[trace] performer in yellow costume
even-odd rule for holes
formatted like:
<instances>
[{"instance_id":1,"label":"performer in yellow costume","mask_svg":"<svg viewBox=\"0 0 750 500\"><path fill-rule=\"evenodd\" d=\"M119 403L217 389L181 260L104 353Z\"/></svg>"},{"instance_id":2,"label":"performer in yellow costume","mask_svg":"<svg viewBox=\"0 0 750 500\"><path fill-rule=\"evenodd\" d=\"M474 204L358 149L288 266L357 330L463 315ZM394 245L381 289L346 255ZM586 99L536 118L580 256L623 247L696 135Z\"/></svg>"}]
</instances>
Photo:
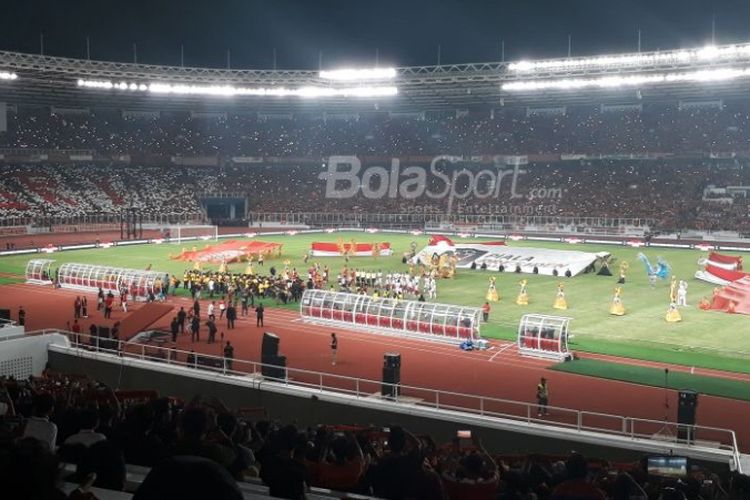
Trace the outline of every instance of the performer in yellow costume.
<instances>
[{"instance_id":1,"label":"performer in yellow costume","mask_svg":"<svg viewBox=\"0 0 750 500\"><path fill-rule=\"evenodd\" d=\"M564 285L561 281L558 285L557 294L555 301L552 307L556 309L567 310L568 308L567 301L566 301L564 289Z\"/></svg>"},{"instance_id":2,"label":"performer in yellow costume","mask_svg":"<svg viewBox=\"0 0 750 500\"><path fill-rule=\"evenodd\" d=\"M672 275L670 283L670 302L675 303L677 302L677 284L678 286L677 278L673 275Z\"/></svg>"},{"instance_id":3,"label":"performer in yellow costume","mask_svg":"<svg viewBox=\"0 0 750 500\"><path fill-rule=\"evenodd\" d=\"M491 302L498 302L500 299L499 294L496 288L496 277L492 276L489 280L489 286L486 295L486 301Z\"/></svg>"},{"instance_id":4,"label":"performer in yellow costume","mask_svg":"<svg viewBox=\"0 0 750 500\"><path fill-rule=\"evenodd\" d=\"M629 268L629 264L625 261L620 262L619 271L619 278L617 283L620 284L624 284L625 282L626 275Z\"/></svg>"},{"instance_id":5,"label":"performer in yellow costume","mask_svg":"<svg viewBox=\"0 0 750 500\"><path fill-rule=\"evenodd\" d=\"M670 305L665 317L666 321L671 323L683 321L682 320L679 310L678 310L676 302L672 301Z\"/></svg>"},{"instance_id":6,"label":"performer in yellow costume","mask_svg":"<svg viewBox=\"0 0 750 500\"><path fill-rule=\"evenodd\" d=\"M621 298L622 293L622 289L619 287L615 288L615 292L610 309L610 315L622 316L625 314L625 310L624 305Z\"/></svg>"},{"instance_id":7,"label":"performer in yellow costume","mask_svg":"<svg viewBox=\"0 0 750 500\"><path fill-rule=\"evenodd\" d=\"M524 279L519 282L519 292L517 296L516 303L518 305L528 305L529 301L527 290L527 281L528 280Z\"/></svg>"},{"instance_id":8,"label":"performer in yellow costume","mask_svg":"<svg viewBox=\"0 0 750 500\"><path fill-rule=\"evenodd\" d=\"M246 266L244 274L249 275L254 275L252 263L253 265L253 256L248 254L247 259L247 266Z\"/></svg>"},{"instance_id":9,"label":"performer in yellow costume","mask_svg":"<svg viewBox=\"0 0 750 500\"><path fill-rule=\"evenodd\" d=\"M219 267L218 272L221 273L226 273L227 271L227 267L226 260L224 259L222 259L222 261Z\"/></svg>"}]
</instances>

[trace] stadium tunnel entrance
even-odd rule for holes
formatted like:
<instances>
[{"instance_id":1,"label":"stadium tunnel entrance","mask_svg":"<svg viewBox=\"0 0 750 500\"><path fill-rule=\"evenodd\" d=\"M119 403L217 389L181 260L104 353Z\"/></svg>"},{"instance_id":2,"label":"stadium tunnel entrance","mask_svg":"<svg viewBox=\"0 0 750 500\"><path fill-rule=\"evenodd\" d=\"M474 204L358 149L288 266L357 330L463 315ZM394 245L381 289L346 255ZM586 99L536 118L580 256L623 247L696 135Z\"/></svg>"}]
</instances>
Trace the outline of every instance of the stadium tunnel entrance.
<instances>
[{"instance_id":1,"label":"stadium tunnel entrance","mask_svg":"<svg viewBox=\"0 0 750 500\"><path fill-rule=\"evenodd\" d=\"M248 197L243 193L211 193L198 196L201 206L206 213L208 218L214 223L218 224L225 221L238 221L247 219L247 212L249 205Z\"/></svg>"}]
</instances>

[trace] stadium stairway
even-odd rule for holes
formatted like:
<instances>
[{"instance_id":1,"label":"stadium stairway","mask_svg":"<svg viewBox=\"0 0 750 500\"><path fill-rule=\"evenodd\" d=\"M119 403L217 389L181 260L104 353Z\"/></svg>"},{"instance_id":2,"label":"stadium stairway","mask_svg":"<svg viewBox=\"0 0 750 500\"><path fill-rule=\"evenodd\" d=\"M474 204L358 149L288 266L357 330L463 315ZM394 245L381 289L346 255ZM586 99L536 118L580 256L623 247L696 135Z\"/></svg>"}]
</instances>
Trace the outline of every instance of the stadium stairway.
<instances>
[{"instance_id":1,"label":"stadium stairway","mask_svg":"<svg viewBox=\"0 0 750 500\"><path fill-rule=\"evenodd\" d=\"M120 322L120 338L128 340L135 335L145 330L161 318L170 313L173 309L173 305L152 302L144 305L134 311L127 314Z\"/></svg>"}]
</instances>

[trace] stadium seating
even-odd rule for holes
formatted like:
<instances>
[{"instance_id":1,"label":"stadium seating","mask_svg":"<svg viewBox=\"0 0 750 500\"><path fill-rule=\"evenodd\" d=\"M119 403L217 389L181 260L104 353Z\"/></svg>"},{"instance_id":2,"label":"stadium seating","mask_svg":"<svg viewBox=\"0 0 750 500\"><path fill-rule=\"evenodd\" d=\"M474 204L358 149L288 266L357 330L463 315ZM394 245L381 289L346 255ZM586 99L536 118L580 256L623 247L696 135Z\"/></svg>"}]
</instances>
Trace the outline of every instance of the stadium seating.
<instances>
[{"instance_id":1,"label":"stadium seating","mask_svg":"<svg viewBox=\"0 0 750 500\"><path fill-rule=\"evenodd\" d=\"M571 108L563 115L529 115L522 109L500 110L492 116L476 112L457 118L400 119L381 114L361 115L358 120L260 119L256 116L223 116L212 118L191 118L186 112L145 119L123 118L119 113L105 111L63 116L36 109L9 113L9 131L0 134L0 148L59 150L69 148L91 150L100 161L61 164L46 160L23 165L6 160L0 164L0 218L70 216L120 212L123 207L135 207L147 220L173 216L205 217L196 194L204 192L248 192L251 212L413 213L417 205L421 213L446 213L448 201L422 196L414 200L395 197L372 199L359 195L344 199L324 197L318 164L328 155L355 154L387 167L391 157L399 157L404 164L428 165L431 157L445 152L469 158L476 155L545 155L524 167L516 191L523 194L538 186L563 189L564 195L551 199L513 198L514 209L528 215L654 219L661 228L676 228L749 230L748 198L740 195L720 196L707 191L707 187L750 186L750 172L735 155L750 149L750 102L728 102L721 110L650 104L641 111L602 112L597 108ZM220 166L178 167L171 164L172 156L201 156L217 157ZM489 200L471 195L452 204L454 213L474 213ZM230 158L235 155L255 158L253 165L234 164ZM454 167L478 171L486 167L467 161ZM602 159L577 159L582 155L603 155ZM688 151L691 159L680 159Z\"/></svg>"},{"instance_id":2,"label":"stadium seating","mask_svg":"<svg viewBox=\"0 0 750 500\"><path fill-rule=\"evenodd\" d=\"M581 466L591 479L590 488L598 488L603 498L654 498L677 489L691 498L716 499L742 498L748 491L748 477L717 474L697 464L680 480L647 476L642 462L615 463L574 454L569 456L504 454L502 450L486 451L478 437L437 445L429 435L415 435L397 426L386 428L363 426L322 425L304 430L282 422L269 422L255 409L231 410L214 398L197 397L189 403L173 398L162 398L153 391L116 391L85 377L48 372L41 377L23 381L0 379L5 415L0 416L0 478L6 488L36 488L37 498L51 498L54 487L69 493L90 472L97 472L93 490L99 499L126 499L140 489L153 488L157 477L180 468L171 456L193 454L209 458L201 467L219 467L225 477L213 485L236 493L221 498L269 498L303 485L299 472L303 469L311 498L404 498L490 499L501 498L558 498L566 483ZM57 444L61 446L56 456L33 438L20 439L24 421L45 397L55 401L51 421L57 424ZM64 444L92 415L99 415L94 431L101 441L69 453ZM68 462L60 472L54 464L61 459ZM277 459L288 452L292 462ZM218 426L212 430L206 427L211 420ZM172 479L190 483L186 476Z\"/></svg>"}]
</instances>

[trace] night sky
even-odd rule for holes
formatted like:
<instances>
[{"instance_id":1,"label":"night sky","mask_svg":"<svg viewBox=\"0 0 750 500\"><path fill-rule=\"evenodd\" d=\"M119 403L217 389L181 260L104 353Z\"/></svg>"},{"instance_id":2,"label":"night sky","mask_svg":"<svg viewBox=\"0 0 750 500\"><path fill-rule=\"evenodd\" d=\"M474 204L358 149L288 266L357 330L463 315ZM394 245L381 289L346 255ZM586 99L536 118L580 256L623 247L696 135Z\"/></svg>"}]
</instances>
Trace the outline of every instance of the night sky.
<instances>
[{"instance_id":1,"label":"night sky","mask_svg":"<svg viewBox=\"0 0 750 500\"><path fill-rule=\"evenodd\" d=\"M173 65L180 64L180 44L184 44L185 66L226 67L226 49L230 49L232 68L271 68L275 47L278 68L317 69L320 50L324 67L374 65L377 48L381 65L435 65L440 43L442 63L500 61L500 40L505 40L506 60L537 57L559 57L567 55L568 33L572 36L573 56L637 50L637 29L642 29L642 50L649 50L697 46L711 41L712 17L716 19L717 43L750 42L750 0L375 0L146 0L3 0L0 18L0 49L38 53L42 32L46 54L85 58L87 34L91 40L91 59L129 61L133 59L132 43L137 43L138 62Z\"/></svg>"}]
</instances>

